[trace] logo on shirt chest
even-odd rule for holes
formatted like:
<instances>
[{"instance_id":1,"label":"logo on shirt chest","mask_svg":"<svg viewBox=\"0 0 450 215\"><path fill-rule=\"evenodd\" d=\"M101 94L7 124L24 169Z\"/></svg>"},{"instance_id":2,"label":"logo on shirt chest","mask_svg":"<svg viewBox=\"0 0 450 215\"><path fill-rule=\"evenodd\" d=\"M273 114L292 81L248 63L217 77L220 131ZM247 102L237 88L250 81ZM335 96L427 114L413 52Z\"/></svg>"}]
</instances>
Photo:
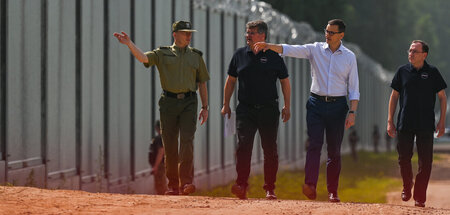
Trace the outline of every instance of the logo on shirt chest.
<instances>
[{"instance_id":1,"label":"logo on shirt chest","mask_svg":"<svg viewBox=\"0 0 450 215\"><path fill-rule=\"evenodd\" d=\"M422 73L421 73L420 77L423 79L428 79L429 76L428 73L424 72Z\"/></svg>"},{"instance_id":2,"label":"logo on shirt chest","mask_svg":"<svg viewBox=\"0 0 450 215\"><path fill-rule=\"evenodd\" d=\"M268 59L265 57L261 57L260 60L261 63L267 63Z\"/></svg>"}]
</instances>

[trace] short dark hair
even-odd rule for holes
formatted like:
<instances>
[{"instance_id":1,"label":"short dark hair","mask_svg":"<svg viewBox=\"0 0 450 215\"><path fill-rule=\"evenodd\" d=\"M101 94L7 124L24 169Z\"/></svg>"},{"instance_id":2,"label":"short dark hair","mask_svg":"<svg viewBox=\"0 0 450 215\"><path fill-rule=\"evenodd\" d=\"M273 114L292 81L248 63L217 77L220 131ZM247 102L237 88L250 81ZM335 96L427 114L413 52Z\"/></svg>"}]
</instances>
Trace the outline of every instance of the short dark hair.
<instances>
[{"instance_id":1,"label":"short dark hair","mask_svg":"<svg viewBox=\"0 0 450 215\"><path fill-rule=\"evenodd\" d=\"M413 39L412 44L415 43L420 43L422 46L422 52L424 52L428 53L429 51L429 47L427 43L421 40L414 40Z\"/></svg>"},{"instance_id":2,"label":"short dark hair","mask_svg":"<svg viewBox=\"0 0 450 215\"><path fill-rule=\"evenodd\" d=\"M267 39L268 33L268 26L264 21L260 20L255 20L257 21L251 21L246 24L246 28L248 29L257 28L257 32L261 34L262 33L266 34L265 35L265 39Z\"/></svg>"},{"instance_id":3,"label":"short dark hair","mask_svg":"<svg viewBox=\"0 0 450 215\"><path fill-rule=\"evenodd\" d=\"M332 25L337 25L339 30L339 32L345 32L346 26L343 20L339 19L333 19L327 22L329 23L327 24Z\"/></svg>"},{"instance_id":4,"label":"short dark hair","mask_svg":"<svg viewBox=\"0 0 450 215\"><path fill-rule=\"evenodd\" d=\"M160 127L160 120L156 120L154 127L155 125L155 129L158 129L159 131Z\"/></svg>"}]
</instances>

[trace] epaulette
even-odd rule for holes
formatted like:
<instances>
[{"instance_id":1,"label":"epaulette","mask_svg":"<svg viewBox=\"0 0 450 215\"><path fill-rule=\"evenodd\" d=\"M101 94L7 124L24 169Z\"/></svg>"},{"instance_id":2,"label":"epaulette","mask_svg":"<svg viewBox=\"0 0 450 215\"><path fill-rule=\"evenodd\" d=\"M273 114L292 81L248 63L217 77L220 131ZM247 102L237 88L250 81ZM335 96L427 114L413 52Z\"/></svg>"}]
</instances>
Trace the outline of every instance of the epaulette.
<instances>
[{"instance_id":1,"label":"epaulette","mask_svg":"<svg viewBox=\"0 0 450 215\"><path fill-rule=\"evenodd\" d=\"M170 49L170 46L160 46L159 49Z\"/></svg>"},{"instance_id":2,"label":"epaulette","mask_svg":"<svg viewBox=\"0 0 450 215\"><path fill-rule=\"evenodd\" d=\"M191 47L191 50L196 53L200 55L201 56L204 54L199 50Z\"/></svg>"}]
</instances>

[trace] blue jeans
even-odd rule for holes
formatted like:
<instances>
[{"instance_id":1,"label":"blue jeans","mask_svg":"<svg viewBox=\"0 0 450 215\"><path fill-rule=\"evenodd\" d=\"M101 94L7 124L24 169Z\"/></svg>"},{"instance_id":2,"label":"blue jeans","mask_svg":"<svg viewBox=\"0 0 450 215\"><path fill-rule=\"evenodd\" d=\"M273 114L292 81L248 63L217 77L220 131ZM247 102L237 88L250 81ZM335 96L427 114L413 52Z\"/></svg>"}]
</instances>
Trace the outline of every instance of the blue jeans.
<instances>
[{"instance_id":1,"label":"blue jeans","mask_svg":"<svg viewBox=\"0 0 450 215\"><path fill-rule=\"evenodd\" d=\"M336 193L338 188L339 176L341 168L341 161L340 150L343 137L346 116L349 108L348 107L346 98L337 99L337 101L331 102L326 102L311 96L307 103L307 126L310 143L308 147L305 166L305 183L316 186L318 179L319 172L321 151L324 140L324 134L326 133L327 150L328 154L327 167L327 188L329 193Z\"/></svg>"}]
</instances>

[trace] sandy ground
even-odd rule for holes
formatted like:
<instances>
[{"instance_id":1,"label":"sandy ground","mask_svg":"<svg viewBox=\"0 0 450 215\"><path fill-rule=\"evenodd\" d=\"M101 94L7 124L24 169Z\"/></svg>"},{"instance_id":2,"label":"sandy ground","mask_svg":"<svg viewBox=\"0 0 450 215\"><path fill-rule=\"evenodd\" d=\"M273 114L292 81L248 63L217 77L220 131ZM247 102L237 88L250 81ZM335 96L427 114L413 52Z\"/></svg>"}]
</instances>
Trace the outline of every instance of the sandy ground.
<instances>
[{"instance_id":1,"label":"sandy ground","mask_svg":"<svg viewBox=\"0 0 450 215\"><path fill-rule=\"evenodd\" d=\"M96 193L91 193L80 191L58 190L48 190L24 187L0 187L0 214L105 214L172 214L176 215L180 214L245 214L249 215L274 214L284 214L288 215L295 214L450 214L450 210L430 207L424 208L417 208L413 206L405 206L390 204L335 203L307 201L285 200L280 200L272 201L259 199L241 200L230 198L218 198L190 196L165 196L143 195L131 195Z\"/></svg>"},{"instance_id":2,"label":"sandy ground","mask_svg":"<svg viewBox=\"0 0 450 215\"><path fill-rule=\"evenodd\" d=\"M270 200L258 199L240 200L233 198L218 198L191 196L168 196L111 194L105 193L90 193L82 191L64 190L50 190L26 187L0 187L0 214L8 215L13 214L171 214L175 215L196 214L246 214L250 215L271 214L284 214L288 215L295 214L450 214L450 201L446 196L450 191L450 155L446 155L444 159L435 163L432 179L428 192L427 208L416 208L412 200L405 203L400 201L400 191L388 194L388 204L342 203L333 203L310 201L286 200Z\"/></svg>"},{"instance_id":3,"label":"sandy ground","mask_svg":"<svg viewBox=\"0 0 450 215\"><path fill-rule=\"evenodd\" d=\"M427 199L426 206L429 207L448 209L450 213L450 199L448 198L450 193L450 154L440 154L441 160L437 161L434 161L433 166L432 172L430 180L427 191ZM402 205L414 205L414 201L412 199L407 202L403 202L400 197L401 193L401 189L397 192L387 193L387 202L391 204Z\"/></svg>"}]
</instances>

